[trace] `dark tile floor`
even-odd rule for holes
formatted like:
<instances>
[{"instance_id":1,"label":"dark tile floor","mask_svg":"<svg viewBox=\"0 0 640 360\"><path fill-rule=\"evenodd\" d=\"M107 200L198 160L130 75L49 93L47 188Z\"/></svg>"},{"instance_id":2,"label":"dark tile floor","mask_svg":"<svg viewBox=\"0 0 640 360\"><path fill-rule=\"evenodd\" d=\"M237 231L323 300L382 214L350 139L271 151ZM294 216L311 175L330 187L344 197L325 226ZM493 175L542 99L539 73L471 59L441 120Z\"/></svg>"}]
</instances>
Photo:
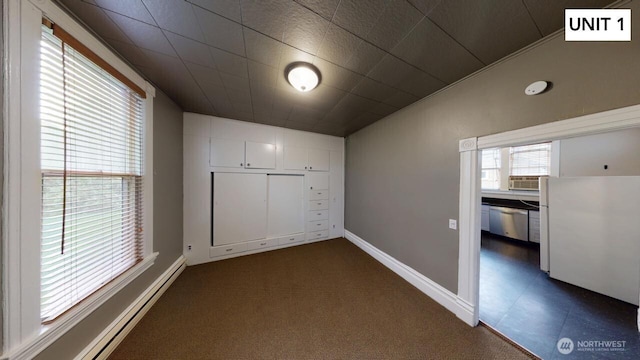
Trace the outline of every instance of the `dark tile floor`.
<instances>
[{"instance_id":1,"label":"dark tile floor","mask_svg":"<svg viewBox=\"0 0 640 360\"><path fill-rule=\"evenodd\" d=\"M480 270L480 320L544 359L640 359L640 334L637 327L637 306L621 301L553 279L539 269L539 246L511 240L483 232L482 239ZM615 351L608 348L578 346L578 341L591 341L624 341L624 351ZM574 342L574 350L566 355L560 353L556 347L559 340L566 337Z\"/></svg>"}]
</instances>

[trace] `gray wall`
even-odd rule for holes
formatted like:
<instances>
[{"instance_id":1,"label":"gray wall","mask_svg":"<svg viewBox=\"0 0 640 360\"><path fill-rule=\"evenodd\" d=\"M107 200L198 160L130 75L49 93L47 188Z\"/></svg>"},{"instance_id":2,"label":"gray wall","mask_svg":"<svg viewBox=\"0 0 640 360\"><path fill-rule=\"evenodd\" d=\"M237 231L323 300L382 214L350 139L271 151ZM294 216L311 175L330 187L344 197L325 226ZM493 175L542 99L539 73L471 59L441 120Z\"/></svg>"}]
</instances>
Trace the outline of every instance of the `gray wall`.
<instances>
[{"instance_id":1,"label":"gray wall","mask_svg":"<svg viewBox=\"0 0 640 360\"><path fill-rule=\"evenodd\" d=\"M160 275L182 254L182 167L182 110L159 90L154 101L154 251L159 252L155 264L143 274L39 355L35 359L72 359L82 350Z\"/></svg>"},{"instance_id":2,"label":"gray wall","mask_svg":"<svg viewBox=\"0 0 640 360\"><path fill-rule=\"evenodd\" d=\"M573 138L560 141L560 176L640 176L640 128L626 130ZM608 169L604 170L604 165L608 165Z\"/></svg>"},{"instance_id":3,"label":"gray wall","mask_svg":"<svg viewBox=\"0 0 640 360\"><path fill-rule=\"evenodd\" d=\"M448 89L399 111L348 137L346 148L346 229L352 232L451 291L457 294L458 232L448 229L448 218L457 219L459 207L459 163L458 140L470 137L487 135L640 103L640 26L633 29L633 43L565 43L561 36L544 43L523 54L498 64ZM538 96L524 96L524 87L537 79L554 82L551 90ZM640 7L637 0L628 4L632 9L633 23L640 23Z\"/></svg>"}]
</instances>

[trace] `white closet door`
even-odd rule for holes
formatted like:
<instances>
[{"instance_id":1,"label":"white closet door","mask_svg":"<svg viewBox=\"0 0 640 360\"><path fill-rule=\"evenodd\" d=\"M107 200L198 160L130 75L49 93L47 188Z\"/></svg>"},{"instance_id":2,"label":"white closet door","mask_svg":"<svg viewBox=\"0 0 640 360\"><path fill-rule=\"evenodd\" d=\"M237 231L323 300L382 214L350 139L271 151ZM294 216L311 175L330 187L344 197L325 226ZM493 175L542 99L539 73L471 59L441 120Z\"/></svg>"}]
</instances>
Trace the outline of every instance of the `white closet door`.
<instances>
[{"instance_id":1,"label":"white closet door","mask_svg":"<svg viewBox=\"0 0 640 360\"><path fill-rule=\"evenodd\" d=\"M265 174L214 173L213 202L213 246L230 244L265 238L267 225L267 180Z\"/></svg>"},{"instance_id":2,"label":"white closet door","mask_svg":"<svg viewBox=\"0 0 640 360\"><path fill-rule=\"evenodd\" d=\"M304 176L282 175L268 175L268 237L274 237L304 232Z\"/></svg>"}]
</instances>

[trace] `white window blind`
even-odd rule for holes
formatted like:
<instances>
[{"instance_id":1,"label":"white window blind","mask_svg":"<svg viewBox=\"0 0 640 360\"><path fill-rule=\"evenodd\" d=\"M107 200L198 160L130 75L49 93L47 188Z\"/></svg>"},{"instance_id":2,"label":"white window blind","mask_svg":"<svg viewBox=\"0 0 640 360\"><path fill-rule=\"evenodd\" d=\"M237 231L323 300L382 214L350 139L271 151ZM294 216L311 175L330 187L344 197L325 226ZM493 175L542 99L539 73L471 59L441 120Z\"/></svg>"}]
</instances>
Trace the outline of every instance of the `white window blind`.
<instances>
[{"instance_id":1,"label":"white window blind","mask_svg":"<svg viewBox=\"0 0 640 360\"><path fill-rule=\"evenodd\" d=\"M41 318L44 323L51 321L140 261L143 255L142 222L142 162L143 100L141 95L133 90L86 56L55 35L48 27L43 26L41 41L40 78L42 207L41 264Z\"/></svg>"},{"instance_id":2,"label":"white window blind","mask_svg":"<svg viewBox=\"0 0 640 360\"><path fill-rule=\"evenodd\" d=\"M481 167L482 165L481 176L481 189L500 189L501 159L501 152L499 148L494 148L492 149L486 149L482 150Z\"/></svg>"},{"instance_id":3,"label":"white window blind","mask_svg":"<svg viewBox=\"0 0 640 360\"><path fill-rule=\"evenodd\" d=\"M536 144L514 147L510 147L510 170L509 174L512 175L528 176L549 175L550 169L550 163L551 143L544 143L540 144Z\"/></svg>"}]
</instances>

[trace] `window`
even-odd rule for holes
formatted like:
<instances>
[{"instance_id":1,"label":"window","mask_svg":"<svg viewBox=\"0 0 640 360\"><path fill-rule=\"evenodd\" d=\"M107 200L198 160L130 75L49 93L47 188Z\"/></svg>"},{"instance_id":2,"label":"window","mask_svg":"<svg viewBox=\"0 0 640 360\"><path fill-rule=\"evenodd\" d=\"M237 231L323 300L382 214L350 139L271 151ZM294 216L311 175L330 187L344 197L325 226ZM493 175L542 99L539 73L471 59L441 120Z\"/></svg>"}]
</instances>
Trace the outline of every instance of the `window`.
<instances>
[{"instance_id":1,"label":"window","mask_svg":"<svg viewBox=\"0 0 640 360\"><path fill-rule=\"evenodd\" d=\"M483 189L496 189L496 190L500 188L501 151L498 147L493 149L486 149L482 150L482 157L481 188Z\"/></svg>"},{"instance_id":2,"label":"window","mask_svg":"<svg viewBox=\"0 0 640 360\"><path fill-rule=\"evenodd\" d=\"M530 176L549 175L551 164L551 143L536 144L505 148L482 149L481 188L485 190L495 190L508 191L509 176Z\"/></svg>"},{"instance_id":3,"label":"window","mask_svg":"<svg viewBox=\"0 0 640 360\"><path fill-rule=\"evenodd\" d=\"M512 175L528 176L549 175L550 171L550 165L551 143L544 143L540 144L536 144L523 146L513 147L510 148L509 174Z\"/></svg>"},{"instance_id":4,"label":"window","mask_svg":"<svg viewBox=\"0 0 640 360\"><path fill-rule=\"evenodd\" d=\"M143 259L142 213L144 92L131 85L107 64L61 29L54 24L52 30L43 25L40 46L40 143L42 187L41 229L40 316L43 323L49 323Z\"/></svg>"}]
</instances>

